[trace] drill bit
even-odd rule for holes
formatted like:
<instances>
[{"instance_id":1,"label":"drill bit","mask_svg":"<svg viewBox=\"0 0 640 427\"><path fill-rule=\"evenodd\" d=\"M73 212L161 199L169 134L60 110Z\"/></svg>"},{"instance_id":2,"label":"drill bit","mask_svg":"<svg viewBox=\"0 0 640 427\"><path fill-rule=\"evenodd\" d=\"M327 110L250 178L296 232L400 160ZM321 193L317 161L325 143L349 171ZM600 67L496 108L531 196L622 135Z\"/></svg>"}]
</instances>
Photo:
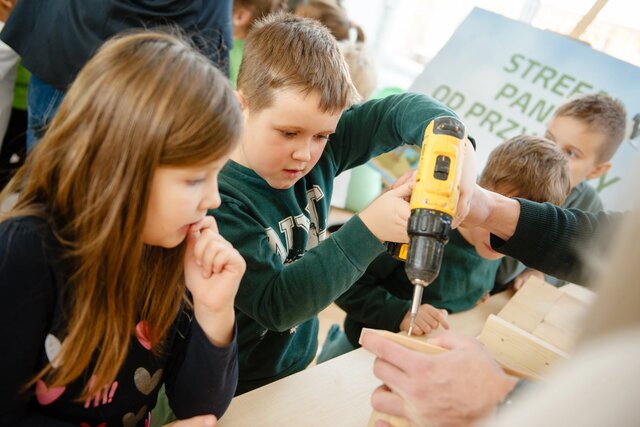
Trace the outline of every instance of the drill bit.
<instances>
[{"instance_id":1,"label":"drill bit","mask_svg":"<svg viewBox=\"0 0 640 427\"><path fill-rule=\"evenodd\" d=\"M421 284L415 283L414 286L414 290L411 309L411 315L410 326L408 332L408 336L411 336L413 328L415 324L415 320L417 316L418 311L422 301L423 287Z\"/></svg>"}]
</instances>

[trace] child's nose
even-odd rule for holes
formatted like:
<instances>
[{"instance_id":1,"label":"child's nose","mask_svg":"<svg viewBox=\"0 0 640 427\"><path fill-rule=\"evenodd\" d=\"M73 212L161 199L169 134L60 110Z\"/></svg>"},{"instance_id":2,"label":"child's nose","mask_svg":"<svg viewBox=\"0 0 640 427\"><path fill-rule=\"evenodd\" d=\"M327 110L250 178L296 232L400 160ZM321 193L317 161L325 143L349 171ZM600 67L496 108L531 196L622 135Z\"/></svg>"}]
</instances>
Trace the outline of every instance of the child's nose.
<instances>
[{"instance_id":1,"label":"child's nose","mask_svg":"<svg viewBox=\"0 0 640 427\"><path fill-rule=\"evenodd\" d=\"M295 150L292 157L296 160L301 161L309 161L311 158L311 141L305 141L304 143Z\"/></svg>"},{"instance_id":2,"label":"child's nose","mask_svg":"<svg viewBox=\"0 0 640 427\"><path fill-rule=\"evenodd\" d=\"M208 194L203 198L200 204L199 208L202 210L214 209L218 208L221 204L221 198L218 191L216 191Z\"/></svg>"}]
</instances>

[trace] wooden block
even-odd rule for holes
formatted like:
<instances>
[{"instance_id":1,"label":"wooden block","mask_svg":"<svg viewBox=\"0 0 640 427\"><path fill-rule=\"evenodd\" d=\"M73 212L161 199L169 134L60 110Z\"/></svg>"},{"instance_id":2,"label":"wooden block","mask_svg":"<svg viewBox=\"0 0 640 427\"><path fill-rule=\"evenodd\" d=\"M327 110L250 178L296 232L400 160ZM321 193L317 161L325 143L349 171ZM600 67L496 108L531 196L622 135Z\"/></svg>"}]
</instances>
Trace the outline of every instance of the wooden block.
<instances>
[{"instance_id":1,"label":"wooden block","mask_svg":"<svg viewBox=\"0 0 640 427\"><path fill-rule=\"evenodd\" d=\"M369 333L385 337L410 349L429 354L435 354L448 351L448 350L417 338L408 336L401 332L400 333L396 333L385 330L367 328L363 328L360 337L360 345L361 343L362 337L365 333Z\"/></svg>"},{"instance_id":2,"label":"wooden block","mask_svg":"<svg viewBox=\"0 0 640 427\"><path fill-rule=\"evenodd\" d=\"M499 317L511 323L528 332L532 333L541 322L563 294L559 289L554 287L535 277L531 277L503 308L498 314Z\"/></svg>"},{"instance_id":3,"label":"wooden block","mask_svg":"<svg viewBox=\"0 0 640 427\"><path fill-rule=\"evenodd\" d=\"M586 315L591 304L587 304L569 294L562 293L561 297L557 300L555 305L551 309L545 316L541 323L533 330L533 334L547 342L567 352L572 351L576 339L580 332Z\"/></svg>"},{"instance_id":4,"label":"wooden block","mask_svg":"<svg viewBox=\"0 0 640 427\"><path fill-rule=\"evenodd\" d=\"M569 283L559 288L557 288L565 294L573 297L584 303L584 304L591 305L595 303L597 296L593 291L583 286L578 285Z\"/></svg>"},{"instance_id":5,"label":"wooden block","mask_svg":"<svg viewBox=\"0 0 640 427\"><path fill-rule=\"evenodd\" d=\"M566 361L569 357L566 352L505 320L495 315L490 315L480 335L480 340L488 351L501 365L525 374L533 378L542 379L546 371L555 366Z\"/></svg>"}]
</instances>

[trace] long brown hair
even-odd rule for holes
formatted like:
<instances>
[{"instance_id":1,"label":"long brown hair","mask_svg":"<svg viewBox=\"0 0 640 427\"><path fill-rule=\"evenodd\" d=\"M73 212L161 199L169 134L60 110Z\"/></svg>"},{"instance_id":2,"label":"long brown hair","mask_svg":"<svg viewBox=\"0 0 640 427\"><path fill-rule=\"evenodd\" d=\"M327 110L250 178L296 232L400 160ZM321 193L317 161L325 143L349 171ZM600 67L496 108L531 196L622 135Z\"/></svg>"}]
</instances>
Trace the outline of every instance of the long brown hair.
<instances>
[{"instance_id":1,"label":"long brown hair","mask_svg":"<svg viewBox=\"0 0 640 427\"><path fill-rule=\"evenodd\" d=\"M67 333L59 357L63 364L59 368L45 367L34 380L44 377L54 386L67 384L77 378L95 360L94 379L80 398L86 398L114 380L124 361L135 324L143 318L150 326L150 338L154 351L160 351L163 338L175 319L185 294L183 271L184 243L173 250L143 245L142 235L153 174L159 166L201 166L221 158L234 148L241 130L241 112L227 80L208 59L196 51L184 38L165 33L148 31L125 34L108 41L78 74L45 135L0 197L3 201L11 193L20 191L16 206L1 219L35 214L46 219L65 251L65 263L70 274L66 299L69 305Z\"/></svg>"}]
</instances>

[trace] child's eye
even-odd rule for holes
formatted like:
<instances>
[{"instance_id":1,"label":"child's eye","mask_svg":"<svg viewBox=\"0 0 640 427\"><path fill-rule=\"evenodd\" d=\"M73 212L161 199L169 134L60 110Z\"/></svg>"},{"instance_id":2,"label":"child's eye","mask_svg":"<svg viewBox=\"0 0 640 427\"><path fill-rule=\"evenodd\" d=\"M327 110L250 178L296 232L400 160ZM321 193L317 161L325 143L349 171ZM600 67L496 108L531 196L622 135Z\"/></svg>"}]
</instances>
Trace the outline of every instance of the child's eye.
<instances>
[{"instance_id":1,"label":"child's eye","mask_svg":"<svg viewBox=\"0 0 640 427\"><path fill-rule=\"evenodd\" d=\"M315 138L320 141L327 141L329 139L330 135L316 135Z\"/></svg>"},{"instance_id":2,"label":"child's eye","mask_svg":"<svg viewBox=\"0 0 640 427\"><path fill-rule=\"evenodd\" d=\"M203 183L206 180L203 178L197 178L199 179L188 180L186 181L189 186L195 186Z\"/></svg>"},{"instance_id":3,"label":"child's eye","mask_svg":"<svg viewBox=\"0 0 640 427\"><path fill-rule=\"evenodd\" d=\"M293 138L298 135L297 134L296 132L282 131L279 132L286 138Z\"/></svg>"},{"instance_id":4,"label":"child's eye","mask_svg":"<svg viewBox=\"0 0 640 427\"><path fill-rule=\"evenodd\" d=\"M565 153L566 154L568 158L573 159L578 157L578 155L575 151L568 149L570 150L566 150Z\"/></svg>"}]
</instances>

